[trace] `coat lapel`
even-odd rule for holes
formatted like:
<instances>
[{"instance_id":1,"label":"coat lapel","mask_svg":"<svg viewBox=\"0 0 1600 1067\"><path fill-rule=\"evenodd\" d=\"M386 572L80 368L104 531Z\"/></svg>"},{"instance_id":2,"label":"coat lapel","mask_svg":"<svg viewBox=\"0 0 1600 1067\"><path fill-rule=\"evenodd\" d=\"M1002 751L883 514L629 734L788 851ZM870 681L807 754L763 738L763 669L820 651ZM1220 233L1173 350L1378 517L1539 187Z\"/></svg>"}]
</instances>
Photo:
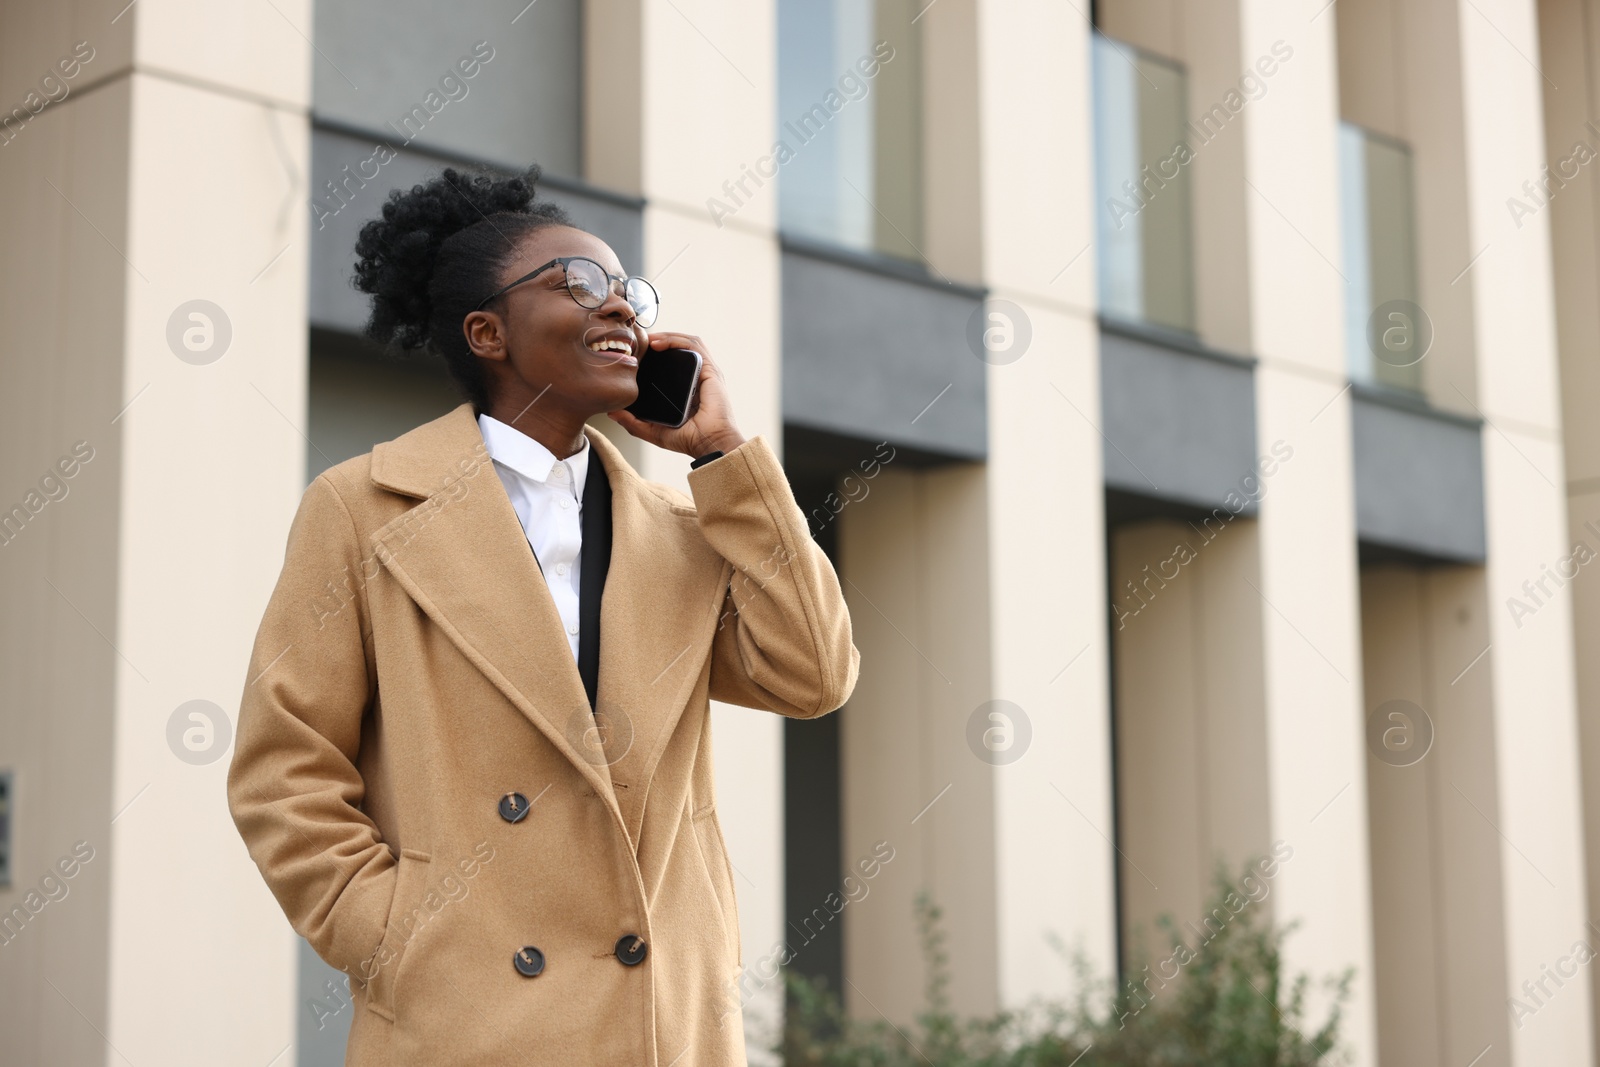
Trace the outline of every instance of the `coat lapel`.
<instances>
[{"instance_id":1,"label":"coat lapel","mask_svg":"<svg viewBox=\"0 0 1600 1067\"><path fill-rule=\"evenodd\" d=\"M600 617L600 653L597 713L608 727L604 751L625 823L636 849L650 795L680 795L655 779L669 744L682 745L685 758L672 761L673 774L689 774L702 722L699 718L682 731L679 726L708 658L732 568L703 538L688 498L669 499L664 490L644 481L603 434L590 429L590 441L609 472L612 490L612 547Z\"/></svg>"},{"instance_id":2,"label":"coat lapel","mask_svg":"<svg viewBox=\"0 0 1600 1067\"><path fill-rule=\"evenodd\" d=\"M589 703L558 613L515 512L491 463L470 404L464 403L446 415L373 449L372 478L377 485L423 500L373 533L373 548L380 562L470 661L573 763L600 796L614 808L617 802L605 761L583 755L594 726Z\"/></svg>"}]
</instances>

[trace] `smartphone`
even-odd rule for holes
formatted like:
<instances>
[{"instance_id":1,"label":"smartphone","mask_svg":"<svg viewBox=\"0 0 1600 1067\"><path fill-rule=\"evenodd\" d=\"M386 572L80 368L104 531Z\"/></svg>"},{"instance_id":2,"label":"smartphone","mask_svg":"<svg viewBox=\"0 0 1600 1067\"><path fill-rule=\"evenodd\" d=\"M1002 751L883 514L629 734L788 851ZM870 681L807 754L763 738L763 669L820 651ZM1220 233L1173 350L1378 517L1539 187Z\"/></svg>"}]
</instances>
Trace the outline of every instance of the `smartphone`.
<instances>
[{"instance_id":1,"label":"smartphone","mask_svg":"<svg viewBox=\"0 0 1600 1067\"><path fill-rule=\"evenodd\" d=\"M670 427L680 427L693 414L702 363L702 354L688 349L670 348L661 350L645 349L635 376L639 390L638 399L625 409L642 420Z\"/></svg>"}]
</instances>

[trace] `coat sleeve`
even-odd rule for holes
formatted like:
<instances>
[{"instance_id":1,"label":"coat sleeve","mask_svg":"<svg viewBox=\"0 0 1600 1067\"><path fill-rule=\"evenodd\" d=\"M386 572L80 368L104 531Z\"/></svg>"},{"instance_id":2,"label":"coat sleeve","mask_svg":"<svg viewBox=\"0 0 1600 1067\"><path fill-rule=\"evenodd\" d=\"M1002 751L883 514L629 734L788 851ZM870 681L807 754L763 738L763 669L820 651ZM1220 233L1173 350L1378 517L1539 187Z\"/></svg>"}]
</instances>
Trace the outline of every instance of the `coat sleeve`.
<instances>
[{"instance_id":1,"label":"coat sleeve","mask_svg":"<svg viewBox=\"0 0 1600 1067\"><path fill-rule=\"evenodd\" d=\"M710 698L799 718L816 717L839 708L852 692L859 671L859 653L853 643L851 623L838 578L829 559L813 538L777 458L764 436L756 435L722 457L689 472L688 478L702 535L734 569L712 645Z\"/></svg>"},{"instance_id":2,"label":"coat sleeve","mask_svg":"<svg viewBox=\"0 0 1600 1067\"><path fill-rule=\"evenodd\" d=\"M358 807L366 792L355 762L361 744L361 723L377 687L368 670L364 644L370 629L363 584L377 560L361 558L354 523L326 472L308 486L291 525L284 563L256 636L238 716L237 739L227 778L228 807L249 852L291 924L329 964L361 980L382 939L396 880L395 860L374 822Z\"/></svg>"}]
</instances>

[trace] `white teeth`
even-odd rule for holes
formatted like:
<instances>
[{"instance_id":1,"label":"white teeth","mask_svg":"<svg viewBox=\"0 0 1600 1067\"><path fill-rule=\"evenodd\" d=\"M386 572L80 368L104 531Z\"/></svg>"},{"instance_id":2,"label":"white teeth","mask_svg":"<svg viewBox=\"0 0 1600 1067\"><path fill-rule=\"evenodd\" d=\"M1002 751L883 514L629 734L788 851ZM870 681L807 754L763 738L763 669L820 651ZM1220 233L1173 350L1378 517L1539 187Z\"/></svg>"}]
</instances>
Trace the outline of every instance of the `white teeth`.
<instances>
[{"instance_id":1,"label":"white teeth","mask_svg":"<svg viewBox=\"0 0 1600 1067\"><path fill-rule=\"evenodd\" d=\"M610 339L591 343L588 347L597 352L609 350L631 355L633 347L626 342L619 339Z\"/></svg>"}]
</instances>

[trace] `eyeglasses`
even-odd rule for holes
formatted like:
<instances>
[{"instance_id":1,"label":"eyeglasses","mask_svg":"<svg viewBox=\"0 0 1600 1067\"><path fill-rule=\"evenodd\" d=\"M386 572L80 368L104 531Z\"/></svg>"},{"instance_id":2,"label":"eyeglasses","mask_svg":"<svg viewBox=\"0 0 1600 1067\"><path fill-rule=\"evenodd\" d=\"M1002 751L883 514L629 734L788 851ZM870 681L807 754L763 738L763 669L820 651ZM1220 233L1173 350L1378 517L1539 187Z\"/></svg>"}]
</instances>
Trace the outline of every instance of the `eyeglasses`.
<instances>
[{"instance_id":1,"label":"eyeglasses","mask_svg":"<svg viewBox=\"0 0 1600 1067\"><path fill-rule=\"evenodd\" d=\"M659 311L659 297L653 286L643 278L609 274L599 263L587 257L569 256L553 259L485 298L473 310L480 310L491 301L517 286L536 277L552 267L559 265L564 268L567 291L579 305L593 310L603 306L613 290L622 296L633 309L638 326L647 328L653 324Z\"/></svg>"}]
</instances>

